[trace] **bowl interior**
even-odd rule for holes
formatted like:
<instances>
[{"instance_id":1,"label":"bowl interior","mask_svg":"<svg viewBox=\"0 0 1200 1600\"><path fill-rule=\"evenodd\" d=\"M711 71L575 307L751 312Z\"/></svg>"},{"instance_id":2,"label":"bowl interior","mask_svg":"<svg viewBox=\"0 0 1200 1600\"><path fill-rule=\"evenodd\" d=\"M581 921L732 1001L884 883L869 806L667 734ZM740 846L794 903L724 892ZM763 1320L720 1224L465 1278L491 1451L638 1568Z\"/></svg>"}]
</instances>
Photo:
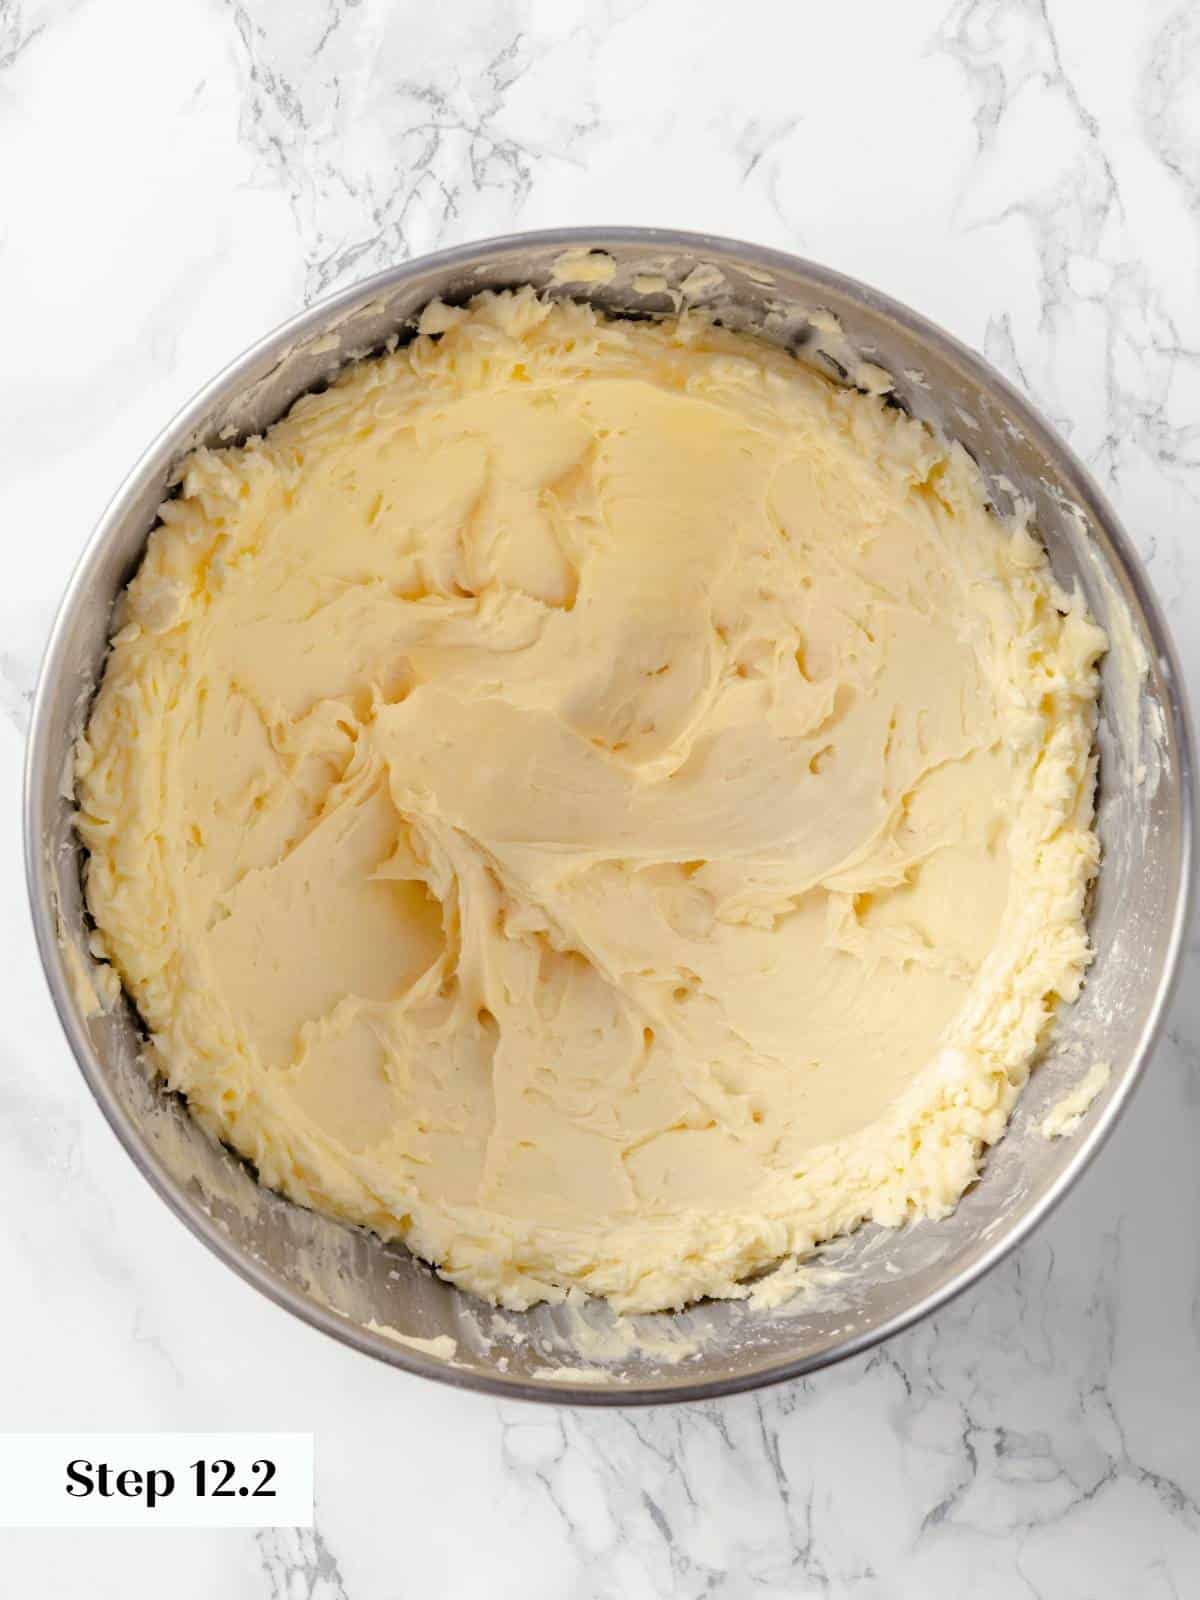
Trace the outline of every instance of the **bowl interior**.
<instances>
[{"instance_id":1,"label":"bowl interior","mask_svg":"<svg viewBox=\"0 0 1200 1600\"><path fill-rule=\"evenodd\" d=\"M1001 1255L1059 1196L1116 1117L1148 1047L1181 937L1189 847L1190 768L1181 692L1161 620L1111 512L1064 446L983 363L919 318L865 288L785 256L697 236L618 230L520 237L465 248L402 267L333 298L273 335L206 389L148 452L113 503L77 570L47 652L29 752L27 838L34 916L50 983L76 1054L105 1112L145 1173L180 1214L229 1263L290 1309L374 1355L441 1379L537 1398L623 1403L717 1393L808 1370L866 1345L935 1306ZM1059 579L1078 584L1114 644L1103 666L1098 824L1105 856L1090 921L1097 955L1081 1000L1063 1014L1003 1141L991 1152L983 1177L948 1220L892 1231L869 1227L832 1251L814 1289L771 1311L731 1302L621 1322L590 1303L503 1314L448 1285L403 1249L306 1211L259 1187L243 1163L207 1138L147 1070L145 1045L124 1005L115 1014L87 1016L73 962L89 965L66 764L103 664L113 601L134 570L175 464L196 443L228 442L265 429L301 393L328 379L348 358L377 348L436 295L459 302L482 288L525 283L590 300L607 311L648 315L671 311L678 286L730 324L760 333L849 382L861 356L891 374L896 400L964 444L980 464L1002 511L1017 493L1029 499ZM1038 1131L1047 1111L1096 1059L1111 1064L1112 1077L1078 1136L1049 1142ZM555 263L583 246L606 252L614 264L608 281L572 282Z\"/></svg>"}]
</instances>

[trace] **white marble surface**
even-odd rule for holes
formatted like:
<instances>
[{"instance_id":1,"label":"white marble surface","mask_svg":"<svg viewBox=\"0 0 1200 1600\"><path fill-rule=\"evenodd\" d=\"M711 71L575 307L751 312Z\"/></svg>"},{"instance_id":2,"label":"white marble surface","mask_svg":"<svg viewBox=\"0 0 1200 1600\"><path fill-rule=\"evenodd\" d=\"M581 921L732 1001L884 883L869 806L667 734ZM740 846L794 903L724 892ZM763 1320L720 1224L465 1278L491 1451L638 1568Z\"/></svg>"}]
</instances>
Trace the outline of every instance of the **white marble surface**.
<instances>
[{"instance_id":1,"label":"white marble surface","mask_svg":"<svg viewBox=\"0 0 1200 1600\"><path fill-rule=\"evenodd\" d=\"M586 222L655 223L722 232L792 249L886 288L981 349L1061 425L1116 499L1172 617L1194 687L1200 679L1200 10L1177 0L1099 6L1092 0L743 0L737 7L670 0L458 0L435 7L370 0L0 0L0 287L6 378L0 405L0 513L11 577L0 589L0 940L0 1360L4 1428L289 1428L317 1434L319 1527L314 1533L0 1534L6 1594L190 1600L418 1600L788 1596L1165 1600L1200 1593L1200 974L1194 954L1166 1037L1126 1121L1071 1200L1013 1260L930 1324L815 1380L714 1404L646 1412L554 1412L452 1393L382 1369L287 1318L209 1257L149 1192L99 1118L60 1037L31 944L19 864L18 767L40 646L67 573L106 497L149 436L214 369L308 299L414 252L509 229Z\"/></svg>"}]
</instances>

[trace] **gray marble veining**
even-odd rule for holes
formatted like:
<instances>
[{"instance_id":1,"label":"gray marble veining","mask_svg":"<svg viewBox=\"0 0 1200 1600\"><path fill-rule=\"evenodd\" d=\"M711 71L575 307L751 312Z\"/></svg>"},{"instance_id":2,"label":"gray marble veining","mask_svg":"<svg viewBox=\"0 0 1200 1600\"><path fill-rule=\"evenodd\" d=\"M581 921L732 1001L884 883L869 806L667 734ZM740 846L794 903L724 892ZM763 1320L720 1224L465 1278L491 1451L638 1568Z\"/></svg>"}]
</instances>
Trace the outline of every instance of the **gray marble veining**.
<instances>
[{"instance_id":1,"label":"gray marble veining","mask_svg":"<svg viewBox=\"0 0 1200 1600\"><path fill-rule=\"evenodd\" d=\"M0 1536L13 1592L98 1599L168 1592L183 1600L636 1599L669 1596L1159 1600L1200 1594L1200 956L1195 942L1167 1035L1122 1128L1073 1196L1031 1242L971 1294L879 1351L806 1382L721 1402L652 1412L555 1412L493 1402L407 1381L295 1325L207 1257L138 1180L86 1097L44 995L23 906L17 799L21 746L41 643L70 566L105 499L154 430L221 362L306 301L405 255L513 228L592 222L659 223L740 235L812 256L905 299L983 351L1063 429L1115 499L1169 609L1193 686L1200 680L1200 13L1186 2L1098 8L1088 0L974 0L703 8L672 0L471 0L441 9L362 0L0 0L0 280L7 317L0 505L16 562L1 593L0 756L4 771L0 1152L0 1279L5 1285L6 1427L312 1428L318 1463L318 1527L310 1532Z\"/></svg>"}]
</instances>

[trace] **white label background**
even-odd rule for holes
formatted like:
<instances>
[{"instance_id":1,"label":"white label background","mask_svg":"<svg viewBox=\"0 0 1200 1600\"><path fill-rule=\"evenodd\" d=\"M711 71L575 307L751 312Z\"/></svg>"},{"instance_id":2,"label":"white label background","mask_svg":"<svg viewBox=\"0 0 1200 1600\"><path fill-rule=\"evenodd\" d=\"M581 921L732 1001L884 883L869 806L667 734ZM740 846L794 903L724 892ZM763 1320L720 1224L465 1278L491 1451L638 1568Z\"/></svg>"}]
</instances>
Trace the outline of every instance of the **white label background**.
<instances>
[{"instance_id":1,"label":"white label background","mask_svg":"<svg viewBox=\"0 0 1200 1600\"><path fill-rule=\"evenodd\" d=\"M313 1436L295 1433L82 1433L0 1434L0 1528L133 1527L311 1527L313 1520ZM170 1471L174 1476L174 1491L150 1508L145 1497L101 1496L97 1488L86 1496L67 1493L69 1462L90 1461L93 1482L100 1462L108 1463L111 1475L122 1469ZM210 1465L219 1458L234 1462L233 1495L212 1496L221 1475ZM263 1474L252 1471L252 1463L266 1458L277 1468L267 1487L276 1491L273 1496L251 1494ZM206 1471L207 1495L198 1497L193 1463L200 1458L209 1464Z\"/></svg>"}]
</instances>

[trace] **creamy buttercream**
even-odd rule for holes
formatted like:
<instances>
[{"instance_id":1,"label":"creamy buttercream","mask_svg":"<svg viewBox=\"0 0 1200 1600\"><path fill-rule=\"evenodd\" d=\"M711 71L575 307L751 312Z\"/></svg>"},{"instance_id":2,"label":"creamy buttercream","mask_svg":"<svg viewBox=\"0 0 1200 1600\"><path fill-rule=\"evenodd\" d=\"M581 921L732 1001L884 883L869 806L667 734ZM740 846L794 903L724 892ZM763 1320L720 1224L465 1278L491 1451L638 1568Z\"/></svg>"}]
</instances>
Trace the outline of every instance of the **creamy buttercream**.
<instances>
[{"instance_id":1,"label":"creamy buttercream","mask_svg":"<svg viewBox=\"0 0 1200 1600\"><path fill-rule=\"evenodd\" d=\"M994 517L971 458L877 397L838 387L786 355L691 314L660 324L618 322L523 291L430 310L411 345L359 364L246 446L192 454L123 602L100 694L76 759L88 905L175 1086L203 1122L295 1200L403 1239L453 1281L515 1308L579 1287L633 1310L743 1293L753 1273L862 1223L946 1214L1000 1134L1058 1002L1075 996L1089 955L1083 905L1099 852L1091 824L1097 658L1105 643L1077 597L1060 592L1026 520Z\"/></svg>"}]
</instances>

